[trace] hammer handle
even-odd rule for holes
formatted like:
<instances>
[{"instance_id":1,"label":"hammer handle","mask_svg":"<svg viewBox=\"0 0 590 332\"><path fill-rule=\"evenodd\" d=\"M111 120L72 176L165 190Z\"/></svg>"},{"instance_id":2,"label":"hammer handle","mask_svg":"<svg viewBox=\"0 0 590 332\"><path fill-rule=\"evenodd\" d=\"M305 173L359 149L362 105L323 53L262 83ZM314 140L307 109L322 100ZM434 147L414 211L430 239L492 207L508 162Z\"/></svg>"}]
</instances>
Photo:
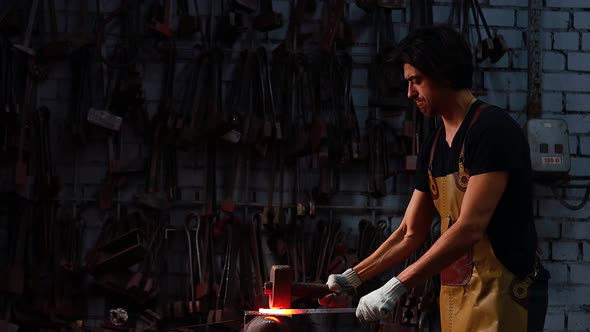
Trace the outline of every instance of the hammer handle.
<instances>
[{"instance_id":1,"label":"hammer handle","mask_svg":"<svg viewBox=\"0 0 590 332\"><path fill-rule=\"evenodd\" d=\"M326 284L316 283L307 283L293 282L291 286L291 290L292 296L304 297L315 298L313 297L319 298L332 293Z\"/></svg>"}]
</instances>

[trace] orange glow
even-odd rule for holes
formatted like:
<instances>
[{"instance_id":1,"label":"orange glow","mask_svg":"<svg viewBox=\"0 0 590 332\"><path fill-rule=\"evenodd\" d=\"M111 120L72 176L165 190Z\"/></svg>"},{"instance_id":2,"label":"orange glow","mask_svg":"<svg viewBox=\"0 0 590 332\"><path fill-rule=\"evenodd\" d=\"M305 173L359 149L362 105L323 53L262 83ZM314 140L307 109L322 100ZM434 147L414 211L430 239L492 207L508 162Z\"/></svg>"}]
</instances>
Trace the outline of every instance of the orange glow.
<instances>
[{"instance_id":1,"label":"orange glow","mask_svg":"<svg viewBox=\"0 0 590 332\"><path fill-rule=\"evenodd\" d=\"M264 319L267 320L272 321L276 323L280 323L280 321L277 317L269 316L265 316Z\"/></svg>"},{"instance_id":2,"label":"orange glow","mask_svg":"<svg viewBox=\"0 0 590 332\"><path fill-rule=\"evenodd\" d=\"M276 309L260 308L259 311L260 313L272 315L291 315L296 311L293 309Z\"/></svg>"}]
</instances>

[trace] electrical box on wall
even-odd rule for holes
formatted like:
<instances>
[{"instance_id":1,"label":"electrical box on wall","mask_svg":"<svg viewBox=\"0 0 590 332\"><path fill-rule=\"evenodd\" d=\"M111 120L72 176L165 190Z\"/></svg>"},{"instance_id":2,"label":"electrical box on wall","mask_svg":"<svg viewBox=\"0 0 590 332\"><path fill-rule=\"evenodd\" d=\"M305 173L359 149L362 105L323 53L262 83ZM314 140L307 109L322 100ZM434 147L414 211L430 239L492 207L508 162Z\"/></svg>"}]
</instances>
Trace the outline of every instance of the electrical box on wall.
<instances>
[{"instance_id":1,"label":"electrical box on wall","mask_svg":"<svg viewBox=\"0 0 590 332\"><path fill-rule=\"evenodd\" d=\"M556 176L568 174L570 167L569 133L566 121L559 119L532 119L527 121L525 130L527 134L531 155L531 163L533 172L539 176L552 175Z\"/></svg>"}]
</instances>

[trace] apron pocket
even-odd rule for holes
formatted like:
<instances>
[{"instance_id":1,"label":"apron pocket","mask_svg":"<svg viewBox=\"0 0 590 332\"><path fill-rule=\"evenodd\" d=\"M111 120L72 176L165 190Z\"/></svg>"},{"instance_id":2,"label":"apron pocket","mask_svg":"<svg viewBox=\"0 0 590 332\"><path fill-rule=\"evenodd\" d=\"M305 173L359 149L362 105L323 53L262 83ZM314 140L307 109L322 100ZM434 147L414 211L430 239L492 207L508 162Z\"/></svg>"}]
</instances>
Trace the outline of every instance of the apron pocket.
<instances>
[{"instance_id":1,"label":"apron pocket","mask_svg":"<svg viewBox=\"0 0 590 332\"><path fill-rule=\"evenodd\" d=\"M451 286L463 286L467 284L470 280L472 275L473 269L473 259L472 248L467 253L462 256L457 260L445 268L441 272L441 281L442 285Z\"/></svg>"}]
</instances>

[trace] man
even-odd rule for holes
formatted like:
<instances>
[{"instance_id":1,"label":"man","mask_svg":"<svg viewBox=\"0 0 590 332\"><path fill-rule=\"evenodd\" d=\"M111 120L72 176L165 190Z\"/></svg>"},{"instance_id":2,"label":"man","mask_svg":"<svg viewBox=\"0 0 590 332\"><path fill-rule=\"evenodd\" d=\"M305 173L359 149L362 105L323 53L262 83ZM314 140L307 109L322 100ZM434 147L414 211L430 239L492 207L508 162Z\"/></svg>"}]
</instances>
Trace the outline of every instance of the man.
<instances>
[{"instance_id":1,"label":"man","mask_svg":"<svg viewBox=\"0 0 590 332\"><path fill-rule=\"evenodd\" d=\"M441 217L441 236L423 256L383 286L361 298L357 308L357 317L364 321L375 321L386 317L393 309L400 297L436 274L441 273L440 310L442 331L527 331L529 288L540 268L536 258L537 237L532 214L532 183L528 142L521 129L507 112L477 100L471 92L473 68L470 48L459 33L448 27L427 27L415 30L400 43L395 59L403 68L404 77L408 84L408 96L426 117L442 117L442 124L434 134L426 140L419 154L414 191L400 226L372 255L342 274L330 275L327 284L335 294L351 294L362 282L373 278L403 261L422 245L426 237L436 210Z\"/></svg>"}]
</instances>

